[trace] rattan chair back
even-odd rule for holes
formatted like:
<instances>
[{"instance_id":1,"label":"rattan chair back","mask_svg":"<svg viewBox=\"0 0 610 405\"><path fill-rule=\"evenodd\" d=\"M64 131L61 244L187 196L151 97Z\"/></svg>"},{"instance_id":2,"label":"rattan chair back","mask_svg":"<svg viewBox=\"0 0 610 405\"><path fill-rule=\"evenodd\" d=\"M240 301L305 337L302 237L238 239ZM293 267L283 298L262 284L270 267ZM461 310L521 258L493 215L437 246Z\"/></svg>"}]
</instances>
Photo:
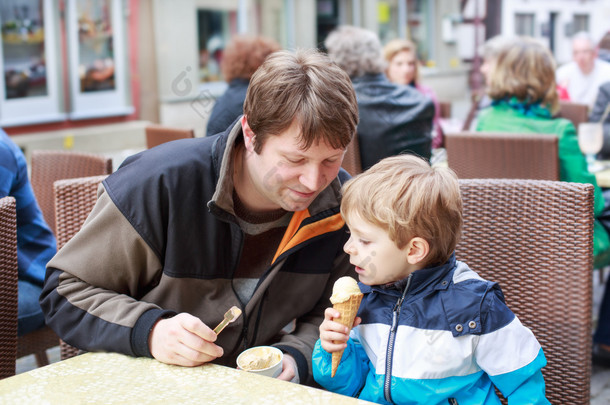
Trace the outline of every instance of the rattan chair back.
<instances>
[{"instance_id":1,"label":"rattan chair back","mask_svg":"<svg viewBox=\"0 0 610 405\"><path fill-rule=\"evenodd\" d=\"M58 250L62 248L80 229L92 210L97 200L97 191L101 182L108 176L103 175L101 176L96 176L59 180L54 182L53 186L55 202L57 235L57 242ZM78 349L61 341L60 346L60 355L62 360L74 356L78 353Z\"/></svg>"},{"instance_id":2,"label":"rattan chair back","mask_svg":"<svg viewBox=\"0 0 610 405\"><path fill-rule=\"evenodd\" d=\"M104 156L82 152L47 150L38 150L32 152L31 164L31 183L39 205L43 213L44 218L55 234L55 213L53 191L53 182L56 180L90 176L105 175L112 173L112 159Z\"/></svg>"},{"instance_id":3,"label":"rattan chair back","mask_svg":"<svg viewBox=\"0 0 610 405\"><path fill-rule=\"evenodd\" d=\"M559 180L558 139L556 135L548 134L526 134L504 133L474 132L445 133L445 144L448 166L454 170L460 179L477 178L531 179L538 180Z\"/></svg>"},{"instance_id":4,"label":"rattan chair back","mask_svg":"<svg viewBox=\"0 0 610 405\"><path fill-rule=\"evenodd\" d=\"M145 127L146 141L147 147L148 149L164 143L175 140L189 138L194 138L194 130L192 129L175 128L158 125L154 125Z\"/></svg>"},{"instance_id":5,"label":"rattan chair back","mask_svg":"<svg viewBox=\"0 0 610 405\"><path fill-rule=\"evenodd\" d=\"M551 403L590 404L592 308L593 186L589 184L547 181L487 179L460 180L464 221L463 234L456 250L457 259L465 262L483 278L500 283L508 305L525 326L529 327L542 345L548 364L543 370L547 396Z\"/></svg>"},{"instance_id":6,"label":"rattan chair back","mask_svg":"<svg viewBox=\"0 0 610 405\"><path fill-rule=\"evenodd\" d=\"M0 198L0 379L14 375L17 349L18 292L17 236L16 213L16 200L12 197Z\"/></svg>"},{"instance_id":7,"label":"rattan chair back","mask_svg":"<svg viewBox=\"0 0 610 405\"><path fill-rule=\"evenodd\" d=\"M580 123L588 122L588 116L589 108L587 104L578 103L569 101L561 100L560 103L560 110L558 116L570 120L577 130Z\"/></svg>"},{"instance_id":8,"label":"rattan chair back","mask_svg":"<svg viewBox=\"0 0 610 405\"><path fill-rule=\"evenodd\" d=\"M361 159L360 155L358 139L358 135L355 133L352 139L346 150L342 164L342 168L344 168L350 175L354 176L361 173L362 171Z\"/></svg>"}]
</instances>

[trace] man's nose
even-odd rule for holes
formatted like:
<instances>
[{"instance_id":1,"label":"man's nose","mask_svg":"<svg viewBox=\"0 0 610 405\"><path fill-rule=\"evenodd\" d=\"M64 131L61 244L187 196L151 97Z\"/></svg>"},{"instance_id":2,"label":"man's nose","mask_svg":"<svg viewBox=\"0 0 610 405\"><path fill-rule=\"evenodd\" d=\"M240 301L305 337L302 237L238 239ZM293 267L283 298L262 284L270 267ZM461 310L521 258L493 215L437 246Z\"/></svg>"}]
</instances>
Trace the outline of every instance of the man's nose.
<instances>
[{"instance_id":1,"label":"man's nose","mask_svg":"<svg viewBox=\"0 0 610 405\"><path fill-rule=\"evenodd\" d=\"M319 190L324 184L324 177L321 168L316 164L305 166L304 170L299 179L300 183L303 185L311 192Z\"/></svg>"}]
</instances>

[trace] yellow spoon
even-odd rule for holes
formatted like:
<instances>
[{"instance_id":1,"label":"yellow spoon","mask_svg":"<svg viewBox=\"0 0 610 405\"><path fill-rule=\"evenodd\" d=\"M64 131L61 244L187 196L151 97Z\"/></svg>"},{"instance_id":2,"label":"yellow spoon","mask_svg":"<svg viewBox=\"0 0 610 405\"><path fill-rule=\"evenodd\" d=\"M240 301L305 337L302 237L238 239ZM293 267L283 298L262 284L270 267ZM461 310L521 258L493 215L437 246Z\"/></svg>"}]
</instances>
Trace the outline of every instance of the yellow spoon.
<instances>
[{"instance_id":1,"label":"yellow spoon","mask_svg":"<svg viewBox=\"0 0 610 405\"><path fill-rule=\"evenodd\" d=\"M214 330L215 333L218 334L230 323L234 321L241 315L242 311L238 307L234 306L233 306L224 314L224 318L221 322Z\"/></svg>"}]
</instances>

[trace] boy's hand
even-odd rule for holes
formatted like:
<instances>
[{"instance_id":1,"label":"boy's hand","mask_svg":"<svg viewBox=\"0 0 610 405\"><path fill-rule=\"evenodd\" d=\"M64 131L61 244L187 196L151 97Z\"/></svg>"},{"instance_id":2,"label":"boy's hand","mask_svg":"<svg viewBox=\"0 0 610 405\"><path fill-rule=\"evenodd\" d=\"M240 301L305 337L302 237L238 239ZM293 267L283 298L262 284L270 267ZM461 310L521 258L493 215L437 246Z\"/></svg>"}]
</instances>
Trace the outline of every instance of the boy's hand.
<instances>
[{"instance_id":1,"label":"boy's hand","mask_svg":"<svg viewBox=\"0 0 610 405\"><path fill-rule=\"evenodd\" d=\"M326 352L331 353L343 350L347 347L347 342L349 335L350 329L333 320L340 317L339 311L331 307L325 310L325 318L319 328L320 334L321 346ZM361 323L361 317L356 317L352 326L354 327Z\"/></svg>"}]
</instances>

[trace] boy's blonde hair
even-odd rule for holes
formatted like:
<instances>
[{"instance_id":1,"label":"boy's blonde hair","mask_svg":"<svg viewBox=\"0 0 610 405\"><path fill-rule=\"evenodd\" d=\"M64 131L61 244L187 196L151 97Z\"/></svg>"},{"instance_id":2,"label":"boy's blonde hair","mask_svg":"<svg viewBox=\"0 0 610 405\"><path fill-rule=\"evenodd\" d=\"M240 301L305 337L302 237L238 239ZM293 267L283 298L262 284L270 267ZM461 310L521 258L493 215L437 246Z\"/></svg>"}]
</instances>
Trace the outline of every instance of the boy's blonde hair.
<instances>
[{"instance_id":1,"label":"boy's blonde hair","mask_svg":"<svg viewBox=\"0 0 610 405\"><path fill-rule=\"evenodd\" d=\"M433 168L424 160L413 155L399 155L385 158L360 175L353 178L344 185L341 207L341 213L348 222L350 216L356 214L366 221L387 230L390 239L395 242L398 248L404 248L413 237L420 237L427 241L430 247L430 251L423 264L427 266L441 264L447 261L455 249L461 233L462 223L462 204L457 176L450 168Z\"/></svg>"}]
</instances>

